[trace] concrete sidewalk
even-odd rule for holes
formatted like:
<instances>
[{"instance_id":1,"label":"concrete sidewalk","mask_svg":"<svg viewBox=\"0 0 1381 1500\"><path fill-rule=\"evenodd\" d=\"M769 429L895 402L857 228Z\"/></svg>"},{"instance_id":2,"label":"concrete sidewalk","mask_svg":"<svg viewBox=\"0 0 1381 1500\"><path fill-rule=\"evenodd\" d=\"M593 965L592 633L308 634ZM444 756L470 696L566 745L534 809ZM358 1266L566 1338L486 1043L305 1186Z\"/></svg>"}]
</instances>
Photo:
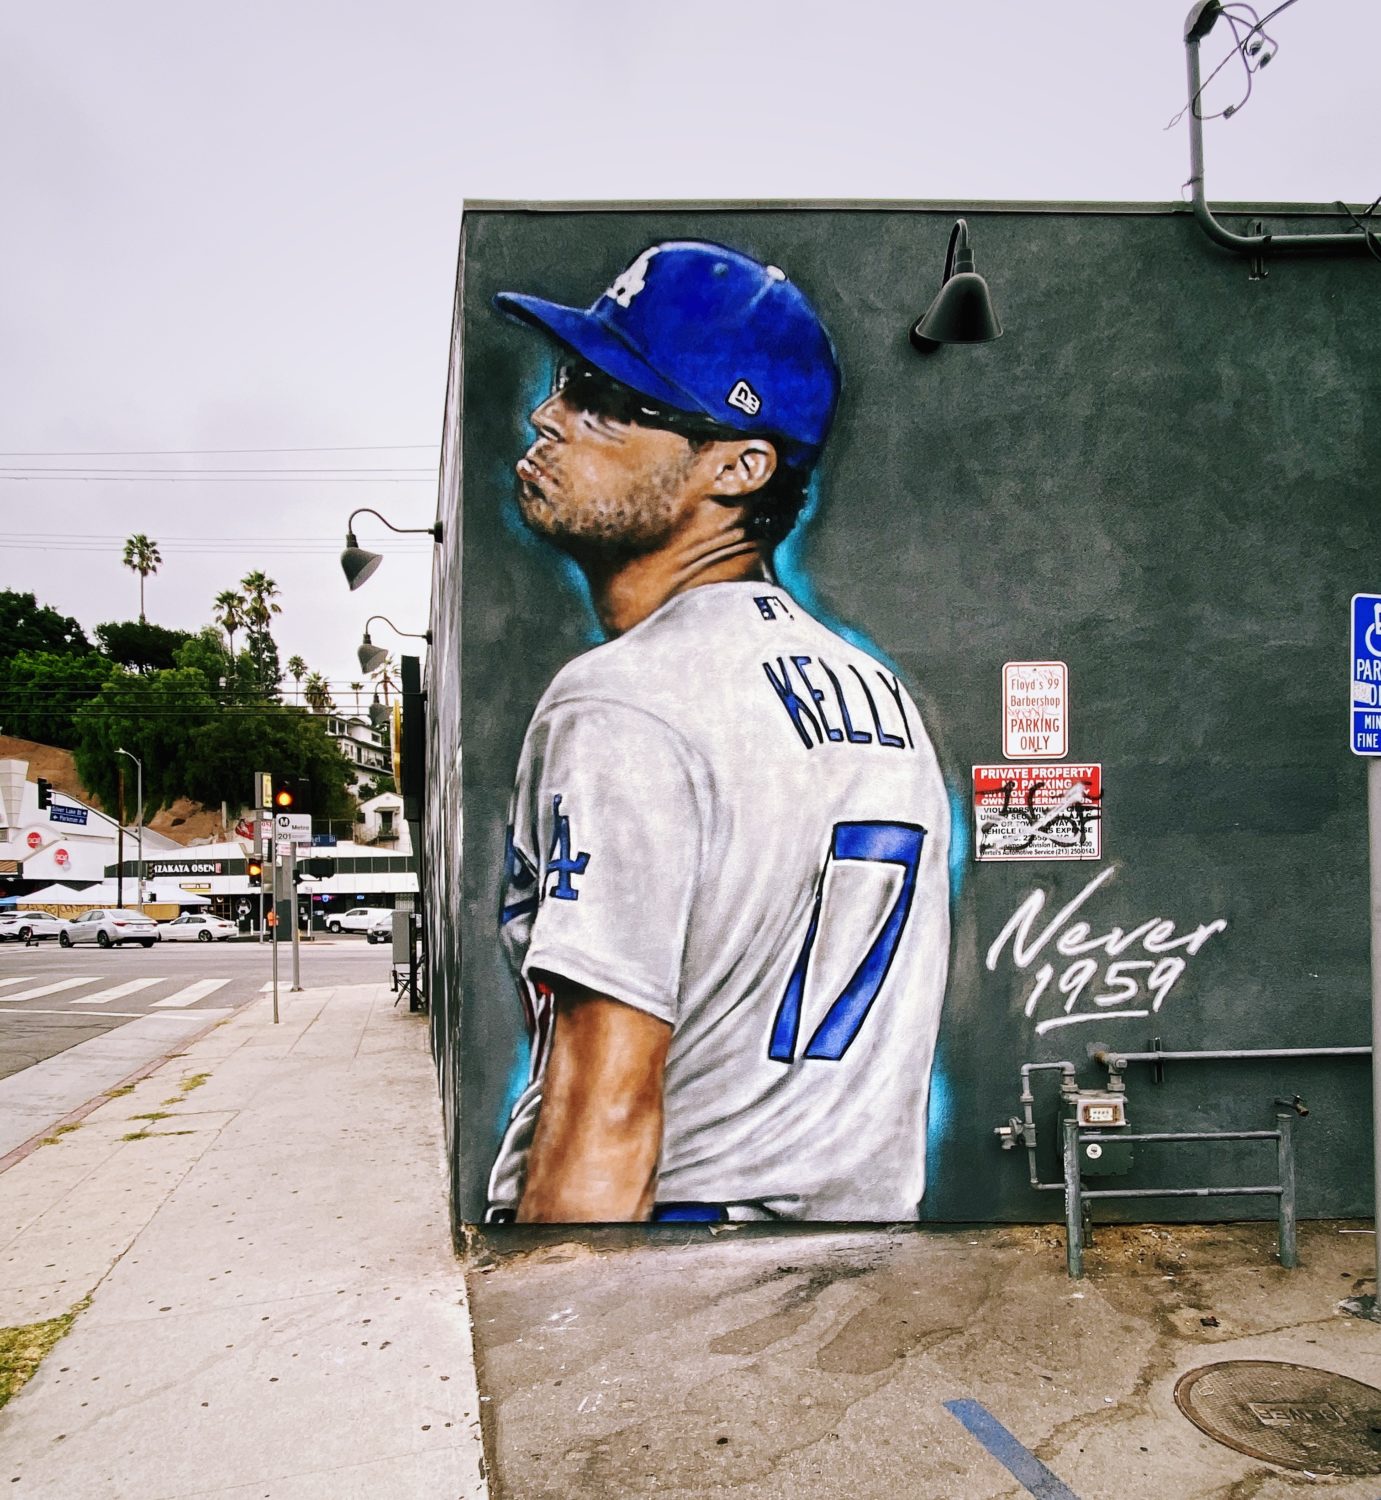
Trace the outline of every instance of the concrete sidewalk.
<instances>
[{"instance_id":1,"label":"concrete sidewalk","mask_svg":"<svg viewBox=\"0 0 1381 1500\"><path fill-rule=\"evenodd\" d=\"M485 1495L469 1317L461 1272L450 1245L439 1113L425 1018L409 1014L382 984L311 990L283 999L281 1025L272 1025L267 997L247 1006L63 1135L0 1174L0 1326L23 1325L54 1317L91 1300L24 1389L0 1414L0 1478L9 1496L65 1500L336 1500Z\"/></svg>"}]
</instances>

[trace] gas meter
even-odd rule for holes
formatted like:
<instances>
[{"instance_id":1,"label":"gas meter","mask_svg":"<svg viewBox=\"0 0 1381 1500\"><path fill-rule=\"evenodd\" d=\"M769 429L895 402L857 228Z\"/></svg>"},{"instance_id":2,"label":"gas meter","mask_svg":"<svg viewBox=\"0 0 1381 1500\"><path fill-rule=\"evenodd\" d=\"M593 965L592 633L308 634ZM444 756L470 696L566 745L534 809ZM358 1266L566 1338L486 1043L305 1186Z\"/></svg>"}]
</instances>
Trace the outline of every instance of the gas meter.
<instances>
[{"instance_id":1,"label":"gas meter","mask_svg":"<svg viewBox=\"0 0 1381 1500\"><path fill-rule=\"evenodd\" d=\"M1088 1176L1121 1175L1131 1170L1133 1163L1132 1142L1119 1139L1116 1132L1127 1127L1125 1094L1098 1090L1078 1090L1065 1095L1066 1116L1072 1116L1079 1129L1078 1146L1081 1173ZM1085 1134L1086 1131L1098 1131L1097 1135Z\"/></svg>"}]
</instances>

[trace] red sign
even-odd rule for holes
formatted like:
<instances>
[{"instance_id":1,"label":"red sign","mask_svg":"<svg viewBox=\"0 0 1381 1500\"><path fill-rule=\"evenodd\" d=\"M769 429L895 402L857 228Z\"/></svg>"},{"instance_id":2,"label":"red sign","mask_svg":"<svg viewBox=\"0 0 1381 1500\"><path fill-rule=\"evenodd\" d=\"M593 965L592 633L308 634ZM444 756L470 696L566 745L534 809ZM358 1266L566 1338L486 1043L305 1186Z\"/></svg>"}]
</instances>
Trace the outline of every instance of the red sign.
<instances>
[{"instance_id":1,"label":"red sign","mask_svg":"<svg viewBox=\"0 0 1381 1500\"><path fill-rule=\"evenodd\" d=\"M66 867L70 862L70 855L67 849L63 848L58 848L55 852L54 856L56 864L60 867Z\"/></svg>"},{"instance_id":2,"label":"red sign","mask_svg":"<svg viewBox=\"0 0 1381 1500\"><path fill-rule=\"evenodd\" d=\"M1099 859L1102 853L1102 765L1060 765L994 765L973 767L973 800L975 823L975 857L980 860L1004 860Z\"/></svg>"},{"instance_id":3,"label":"red sign","mask_svg":"<svg viewBox=\"0 0 1381 1500\"><path fill-rule=\"evenodd\" d=\"M42 835L36 830L29 832L27 839L28 847L32 850L37 850L40 846L42 842Z\"/></svg>"}]
</instances>

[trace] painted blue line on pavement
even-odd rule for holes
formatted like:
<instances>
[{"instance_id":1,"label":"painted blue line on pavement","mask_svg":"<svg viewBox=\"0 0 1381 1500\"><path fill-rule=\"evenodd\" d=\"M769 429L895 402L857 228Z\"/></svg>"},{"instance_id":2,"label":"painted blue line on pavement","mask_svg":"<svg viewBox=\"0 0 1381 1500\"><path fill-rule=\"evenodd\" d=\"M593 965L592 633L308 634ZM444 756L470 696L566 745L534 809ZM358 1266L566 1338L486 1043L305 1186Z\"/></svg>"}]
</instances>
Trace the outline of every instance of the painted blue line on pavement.
<instances>
[{"instance_id":1,"label":"painted blue line on pavement","mask_svg":"<svg viewBox=\"0 0 1381 1500\"><path fill-rule=\"evenodd\" d=\"M979 1403L968 1398L943 1402L945 1407L1013 1476L1036 1500L1078 1500L1077 1496Z\"/></svg>"}]
</instances>

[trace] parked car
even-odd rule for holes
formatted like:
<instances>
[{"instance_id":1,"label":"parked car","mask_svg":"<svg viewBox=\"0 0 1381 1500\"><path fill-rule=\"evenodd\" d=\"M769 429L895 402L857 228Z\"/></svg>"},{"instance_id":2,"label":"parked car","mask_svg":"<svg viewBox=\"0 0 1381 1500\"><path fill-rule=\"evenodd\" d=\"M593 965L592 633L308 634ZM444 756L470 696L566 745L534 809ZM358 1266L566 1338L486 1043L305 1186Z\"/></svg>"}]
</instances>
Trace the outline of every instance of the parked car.
<instances>
[{"instance_id":1,"label":"parked car","mask_svg":"<svg viewBox=\"0 0 1381 1500\"><path fill-rule=\"evenodd\" d=\"M237 934L238 929L235 923L210 914L185 913L174 919L158 924L161 938L168 941L196 941L207 943L217 940L225 940Z\"/></svg>"},{"instance_id":2,"label":"parked car","mask_svg":"<svg viewBox=\"0 0 1381 1500\"><path fill-rule=\"evenodd\" d=\"M71 924L64 919L42 911L17 911L0 915L0 939L9 938L26 943L50 937L61 938L62 934Z\"/></svg>"},{"instance_id":3,"label":"parked car","mask_svg":"<svg viewBox=\"0 0 1381 1500\"><path fill-rule=\"evenodd\" d=\"M393 912L389 910L378 910L365 931L367 941L372 944L390 942L392 937L392 924Z\"/></svg>"},{"instance_id":4,"label":"parked car","mask_svg":"<svg viewBox=\"0 0 1381 1500\"><path fill-rule=\"evenodd\" d=\"M70 923L60 935L60 944L66 948L79 943L94 943L104 948L137 942L148 949L161 939L159 925L142 913L126 909L93 909Z\"/></svg>"},{"instance_id":5,"label":"parked car","mask_svg":"<svg viewBox=\"0 0 1381 1500\"><path fill-rule=\"evenodd\" d=\"M325 921L329 932L336 933L346 931L367 932L372 922L381 915L391 918L391 911L387 909L360 907L341 913L330 913Z\"/></svg>"}]
</instances>

